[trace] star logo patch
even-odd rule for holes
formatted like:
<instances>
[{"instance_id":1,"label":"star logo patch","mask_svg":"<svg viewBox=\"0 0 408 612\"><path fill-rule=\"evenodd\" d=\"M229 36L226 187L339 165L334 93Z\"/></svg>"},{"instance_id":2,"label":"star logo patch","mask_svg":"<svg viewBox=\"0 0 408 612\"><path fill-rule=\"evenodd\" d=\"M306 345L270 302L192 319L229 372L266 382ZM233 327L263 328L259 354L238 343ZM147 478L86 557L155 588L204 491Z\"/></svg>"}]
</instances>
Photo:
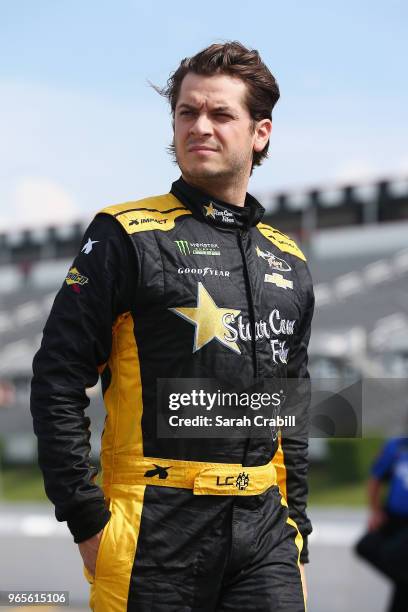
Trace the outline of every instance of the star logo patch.
<instances>
[{"instance_id":1,"label":"star logo patch","mask_svg":"<svg viewBox=\"0 0 408 612\"><path fill-rule=\"evenodd\" d=\"M228 328L225 326L224 321L229 323L237 317L241 311L236 309L218 307L202 283L199 281L197 295L197 307L177 307L168 309L195 326L195 331L193 349L193 353L197 351L214 339L235 352L239 353L241 352L236 342L232 341Z\"/></svg>"}]
</instances>

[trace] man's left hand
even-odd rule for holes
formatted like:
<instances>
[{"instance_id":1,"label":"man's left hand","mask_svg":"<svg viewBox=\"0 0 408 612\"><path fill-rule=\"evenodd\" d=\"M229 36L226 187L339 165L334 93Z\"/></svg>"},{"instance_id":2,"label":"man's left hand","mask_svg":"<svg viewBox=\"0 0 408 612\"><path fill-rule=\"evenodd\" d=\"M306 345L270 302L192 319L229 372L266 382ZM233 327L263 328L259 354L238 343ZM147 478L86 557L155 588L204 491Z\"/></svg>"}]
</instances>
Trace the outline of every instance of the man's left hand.
<instances>
[{"instance_id":1,"label":"man's left hand","mask_svg":"<svg viewBox=\"0 0 408 612\"><path fill-rule=\"evenodd\" d=\"M96 534L90 538L78 544L79 551L82 557L84 565L90 574L95 578L96 560L97 556L101 538L103 533L103 529Z\"/></svg>"}]
</instances>

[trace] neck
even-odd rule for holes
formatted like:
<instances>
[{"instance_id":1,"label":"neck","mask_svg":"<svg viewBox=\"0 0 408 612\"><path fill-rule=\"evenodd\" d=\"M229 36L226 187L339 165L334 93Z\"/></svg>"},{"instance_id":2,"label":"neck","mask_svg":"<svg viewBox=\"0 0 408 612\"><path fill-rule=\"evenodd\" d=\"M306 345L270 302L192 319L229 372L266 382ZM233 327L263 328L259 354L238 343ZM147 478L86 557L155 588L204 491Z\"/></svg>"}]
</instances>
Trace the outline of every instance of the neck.
<instances>
[{"instance_id":1,"label":"neck","mask_svg":"<svg viewBox=\"0 0 408 612\"><path fill-rule=\"evenodd\" d=\"M246 194L249 177L233 182L228 183L228 180L218 179L212 179L208 177L192 177L183 173L182 172L182 177L188 184L213 197L226 203L243 207L245 203Z\"/></svg>"}]
</instances>

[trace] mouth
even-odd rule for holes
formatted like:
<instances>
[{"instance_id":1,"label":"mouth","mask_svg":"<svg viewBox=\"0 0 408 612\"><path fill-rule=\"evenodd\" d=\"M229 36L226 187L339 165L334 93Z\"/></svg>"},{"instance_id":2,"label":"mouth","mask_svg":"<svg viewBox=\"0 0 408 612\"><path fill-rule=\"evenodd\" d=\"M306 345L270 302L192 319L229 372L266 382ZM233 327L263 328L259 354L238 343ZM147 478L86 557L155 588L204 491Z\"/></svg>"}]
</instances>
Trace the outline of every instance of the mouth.
<instances>
[{"instance_id":1,"label":"mouth","mask_svg":"<svg viewBox=\"0 0 408 612\"><path fill-rule=\"evenodd\" d=\"M188 147L188 152L203 153L212 153L216 152L216 149L203 145L195 145Z\"/></svg>"}]
</instances>

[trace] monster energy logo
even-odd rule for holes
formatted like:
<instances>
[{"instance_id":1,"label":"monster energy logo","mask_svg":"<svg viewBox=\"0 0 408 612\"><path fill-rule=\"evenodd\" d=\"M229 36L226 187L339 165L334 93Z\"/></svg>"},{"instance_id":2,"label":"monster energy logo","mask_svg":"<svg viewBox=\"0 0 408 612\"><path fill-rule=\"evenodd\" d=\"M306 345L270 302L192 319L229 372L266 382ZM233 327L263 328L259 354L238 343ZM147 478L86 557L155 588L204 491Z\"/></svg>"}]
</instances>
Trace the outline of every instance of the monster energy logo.
<instances>
[{"instance_id":1,"label":"monster energy logo","mask_svg":"<svg viewBox=\"0 0 408 612\"><path fill-rule=\"evenodd\" d=\"M220 256L220 250L218 244L212 243L195 243L189 242L185 240L178 240L174 241L179 251L183 255L213 255Z\"/></svg>"},{"instance_id":2,"label":"monster energy logo","mask_svg":"<svg viewBox=\"0 0 408 612\"><path fill-rule=\"evenodd\" d=\"M179 241L175 241L175 243L177 246L181 254L185 255L189 255L190 253L189 243L187 241L183 240L177 240Z\"/></svg>"}]
</instances>

